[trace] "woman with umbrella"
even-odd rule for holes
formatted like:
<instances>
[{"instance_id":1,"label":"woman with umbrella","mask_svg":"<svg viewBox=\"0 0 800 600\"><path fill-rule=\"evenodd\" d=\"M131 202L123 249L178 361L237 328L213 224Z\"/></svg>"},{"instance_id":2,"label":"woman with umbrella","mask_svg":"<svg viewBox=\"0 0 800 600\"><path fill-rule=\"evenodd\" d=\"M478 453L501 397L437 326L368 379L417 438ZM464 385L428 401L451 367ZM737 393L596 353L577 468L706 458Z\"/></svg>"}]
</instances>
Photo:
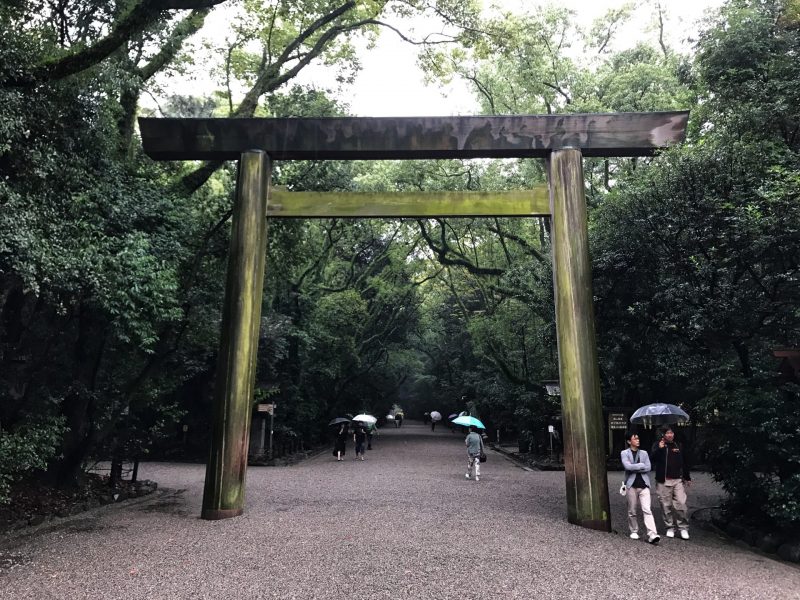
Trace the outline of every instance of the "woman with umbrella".
<instances>
[{"instance_id":1,"label":"woman with umbrella","mask_svg":"<svg viewBox=\"0 0 800 600\"><path fill-rule=\"evenodd\" d=\"M479 419L469 416L460 416L450 422L456 425L464 426L469 428L469 433L465 439L465 444L467 448L468 458L468 470L464 477L470 479L474 469L474 477L475 481L479 481L480 471L480 462L486 461L482 436L478 433L478 429L485 430L485 426Z\"/></svg>"},{"instance_id":2,"label":"woman with umbrella","mask_svg":"<svg viewBox=\"0 0 800 600\"><path fill-rule=\"evenodd\" d=\"M337 457L337 461L342 461L346 451L346 444L348 436L349 420L344 418L338 418L331 421L328 425L338 425L339 427L334 444L333 454Z\"/></svg>"},{"instance_id":3,"label":"woman with umbrella","mask_svg":"<svg viewBox=\"0 0 800 600\"><path fill-rule=\"evenodd\" d=\"M477 431L476 425L470 425L469 428L470 433L465 437L465 445L467 446L468 460L468 470L465 476L469 480L474 470L474 480L479 482L480 470L480 458L483 453L483 443L481 435Z\"/></svg>"}]
</instances>

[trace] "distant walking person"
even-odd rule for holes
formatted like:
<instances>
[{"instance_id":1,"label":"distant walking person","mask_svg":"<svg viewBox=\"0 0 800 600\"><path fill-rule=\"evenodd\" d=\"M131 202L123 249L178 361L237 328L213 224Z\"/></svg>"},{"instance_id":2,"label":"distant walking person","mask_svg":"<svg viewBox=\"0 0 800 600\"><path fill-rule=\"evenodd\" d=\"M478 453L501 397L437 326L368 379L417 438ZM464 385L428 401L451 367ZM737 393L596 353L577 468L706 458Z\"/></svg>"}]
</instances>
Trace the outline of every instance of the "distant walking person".
<instances>
[{"instance_id":1,"label":"distant walking person","mask_svg":"<svg viewBox=\"0 0 800 600\"><path fill-rule=\"evenodd\" d=\"M647 534L647 541L652 544L657 544L660 540L651 508L651 499L649 474L651 467L649 456L645 450L641 450L639 436L635 433L628 433L626 436L629 448L621 452L621 458L625 471L626 496L628 509L628 521L631 539L639 540L638 527L637 506L641 506L641 510Z\"/></svg>"},{"instance_id":2,"label":"distant walking person","mask_svg":"<svg viewBox=\"0 0 800 600\"><path fill-rule=\"evenodd\" d=\"M675 442L675 434L671 427L666 427L663 432L663 437L652 447L652 459L657 483L656 490L661 503L664 522L667 529L666 536L674 539L676 532L675 528L677 524L681 539L689 540L687 501L686 490L691 484L688 462L680 445Z\"/></svg>"},{"instance_id":3,"label":"distant walking person","mask_svg":"<svg viewBox=\"0 0 800 600\"><path fill-rule=\"evenodd\" d=\"M360 423L355 429L353 438L355 443L355 451L356 455L354 460L364 460L365 447L367 438L367 435L363 427Z\"/></svg>"},{"instance_id":4,"label":"distant walking person","mask_svg":"<svg viewBox=\"0 0 800 600\"><path fill-rule=\"evenodd\" d=\"M402 412L397 412L395 415L395 422L396 428L398 428L402 426L404 415Z\"/></svg>"},{"instance_id":5,"label":"distant walking person","mask_svg":"<svg viewBox=\"0 0 800 600\"><path fill-rule=\"evenodd\" d=\"M346 444L348 436L348 427L347 423L343 423L340 428L336 438L334 447L334 451L337 457L337 461L342 461L344 456L346 452Z\"/></svg>"},{"instance_id":6,"label":"distant walking person","mask_svg":"<svg viewBox=\"0 0 800 600\"><path fill-rule=\"evenodd\" d=\"M465 439L465 444L467 448L468 460L468 470L465 476L469 480L474 473L474 480L479 482L480 470L480 457L484 450L482 438L475 426L469 426L469 433Z\"/></svg>"},{"instance_id":7,"label":"distant walking person","mask_svg":"<svg viewBox=\"0 0 800 600\"><path fill-rule=\"evenodd\" d=\"M372 439L376 432L375 428L375 424L369 424L366 429L367 443L367 449L370 450L372 449Z\"/></svg>"}]
</instances>

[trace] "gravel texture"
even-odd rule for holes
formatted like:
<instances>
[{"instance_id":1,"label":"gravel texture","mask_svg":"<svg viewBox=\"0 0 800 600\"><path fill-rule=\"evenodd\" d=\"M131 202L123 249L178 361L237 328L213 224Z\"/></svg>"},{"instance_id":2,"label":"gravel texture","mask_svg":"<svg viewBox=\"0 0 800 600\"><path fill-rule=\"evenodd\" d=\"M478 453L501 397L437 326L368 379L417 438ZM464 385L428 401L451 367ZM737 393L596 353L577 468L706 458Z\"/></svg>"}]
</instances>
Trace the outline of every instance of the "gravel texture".
<instances>
[{"instance_id":1,"label":"gravel texture","mask_svg":"<svg viewBox=\"0 0 800 600\"><path fill-rule=\"evenodd\" d=\"M738 547L710 533L693 527L689 541L663 539L659 547L627 538L624 501L616 492L621 474L609 473L613 525L620 533L598 533L566 523L564 473L526 471L490 449L480 482L465 479L466 455L462 437L441 426L435 433L417 423L405 421L401 429L382 428L364 462L356 462L351 444L344 462L336 462L329 451L290 468L249 468L246 514L239 518L210 522L199 520L204 466L154 463L142 465L140 476L159 482L160 490L151 496L103 507L54 523L8 536L0 542L0 599L90 598L117 599L148 598L323 598L327 600L357 598L641 598L659 595L675 598L800 598L800 569ZM706 476L698 475L690 493L690 510L716 504L720 492Z\"/></svg>"}]
</instances>

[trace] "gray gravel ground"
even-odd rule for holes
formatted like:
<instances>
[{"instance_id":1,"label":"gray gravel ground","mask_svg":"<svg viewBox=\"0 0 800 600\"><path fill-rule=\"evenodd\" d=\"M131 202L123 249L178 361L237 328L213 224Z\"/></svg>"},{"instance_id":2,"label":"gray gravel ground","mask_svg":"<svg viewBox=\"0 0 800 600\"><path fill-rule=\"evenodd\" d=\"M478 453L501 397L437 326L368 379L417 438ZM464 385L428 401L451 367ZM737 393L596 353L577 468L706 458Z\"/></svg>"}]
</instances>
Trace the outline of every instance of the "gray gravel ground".
<instances>
[{"instance_id":1,"label":"gray gravel ground","mask_svg":"<svg viewBox=\"0 0 800 600\"><path fill-rule=\"evenodd\" d=\"M204 466L154 463L142 467L140 476L158 481L162 488L157 495L99 509L32 530L23 531L0 541L0 598L29 599L62 598L323 598L330 600L349 598L644 598L656 595L673 598L800 598L800 569L740 548L695 527L690 541L666 540L656 547L628 539L622 498L614 492L621 474L609 474L615 534L595 532L567 524L563 472L527 472L491 450L479 483L464 479L466 453L461 436L406 421L401 429L382 429L365 461L354 462L351 445L345 462L337 463L329 452L287 468L249 468L247 510L243 517L215 522L199 520ZM714 505L720 492L708 478L699 474L690 493L690 509Z\"/></svg>"}]
</instances>

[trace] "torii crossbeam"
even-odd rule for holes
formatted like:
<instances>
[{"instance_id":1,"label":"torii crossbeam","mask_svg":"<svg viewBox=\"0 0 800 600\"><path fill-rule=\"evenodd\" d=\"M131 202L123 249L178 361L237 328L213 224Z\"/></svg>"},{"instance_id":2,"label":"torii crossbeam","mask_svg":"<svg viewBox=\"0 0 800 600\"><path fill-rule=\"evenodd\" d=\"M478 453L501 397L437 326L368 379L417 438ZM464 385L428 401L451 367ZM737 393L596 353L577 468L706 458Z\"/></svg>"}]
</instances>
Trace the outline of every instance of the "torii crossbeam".
<instances>
[{"instance_id":1,"label":"torii crossbeam","mask_svg":"<svg viewBox=\"0 0 800 600\"><path fill-rule=\"evenodd\" d=\"M592 297L582 157L644 156L684 140L688 111L676 112L395 118L186 119L139 119L145 154L157 160L240 160L215 391L215 414L211 453L207 468L202 518L218 520L243 513L245 477L266 249L266 225L271 166L273 160L331 159L348 160L530 157L548 159L549 188L560 381L561 385L568 522L610 532L609 498L606 476L601 404ZM524 198L520 210L525 214L543 214L533 197L530 212ZM406 204L401 216L420 211ZM493 214L485 204L477 216ZM391 210L378 210L382 216L395 216ZM270 218L282 216L280 210L271 210ZM315 216L326 216L326 211L312 210ZM461 214L460 206L446 214Z\"/></svg>"}]
</instances>

